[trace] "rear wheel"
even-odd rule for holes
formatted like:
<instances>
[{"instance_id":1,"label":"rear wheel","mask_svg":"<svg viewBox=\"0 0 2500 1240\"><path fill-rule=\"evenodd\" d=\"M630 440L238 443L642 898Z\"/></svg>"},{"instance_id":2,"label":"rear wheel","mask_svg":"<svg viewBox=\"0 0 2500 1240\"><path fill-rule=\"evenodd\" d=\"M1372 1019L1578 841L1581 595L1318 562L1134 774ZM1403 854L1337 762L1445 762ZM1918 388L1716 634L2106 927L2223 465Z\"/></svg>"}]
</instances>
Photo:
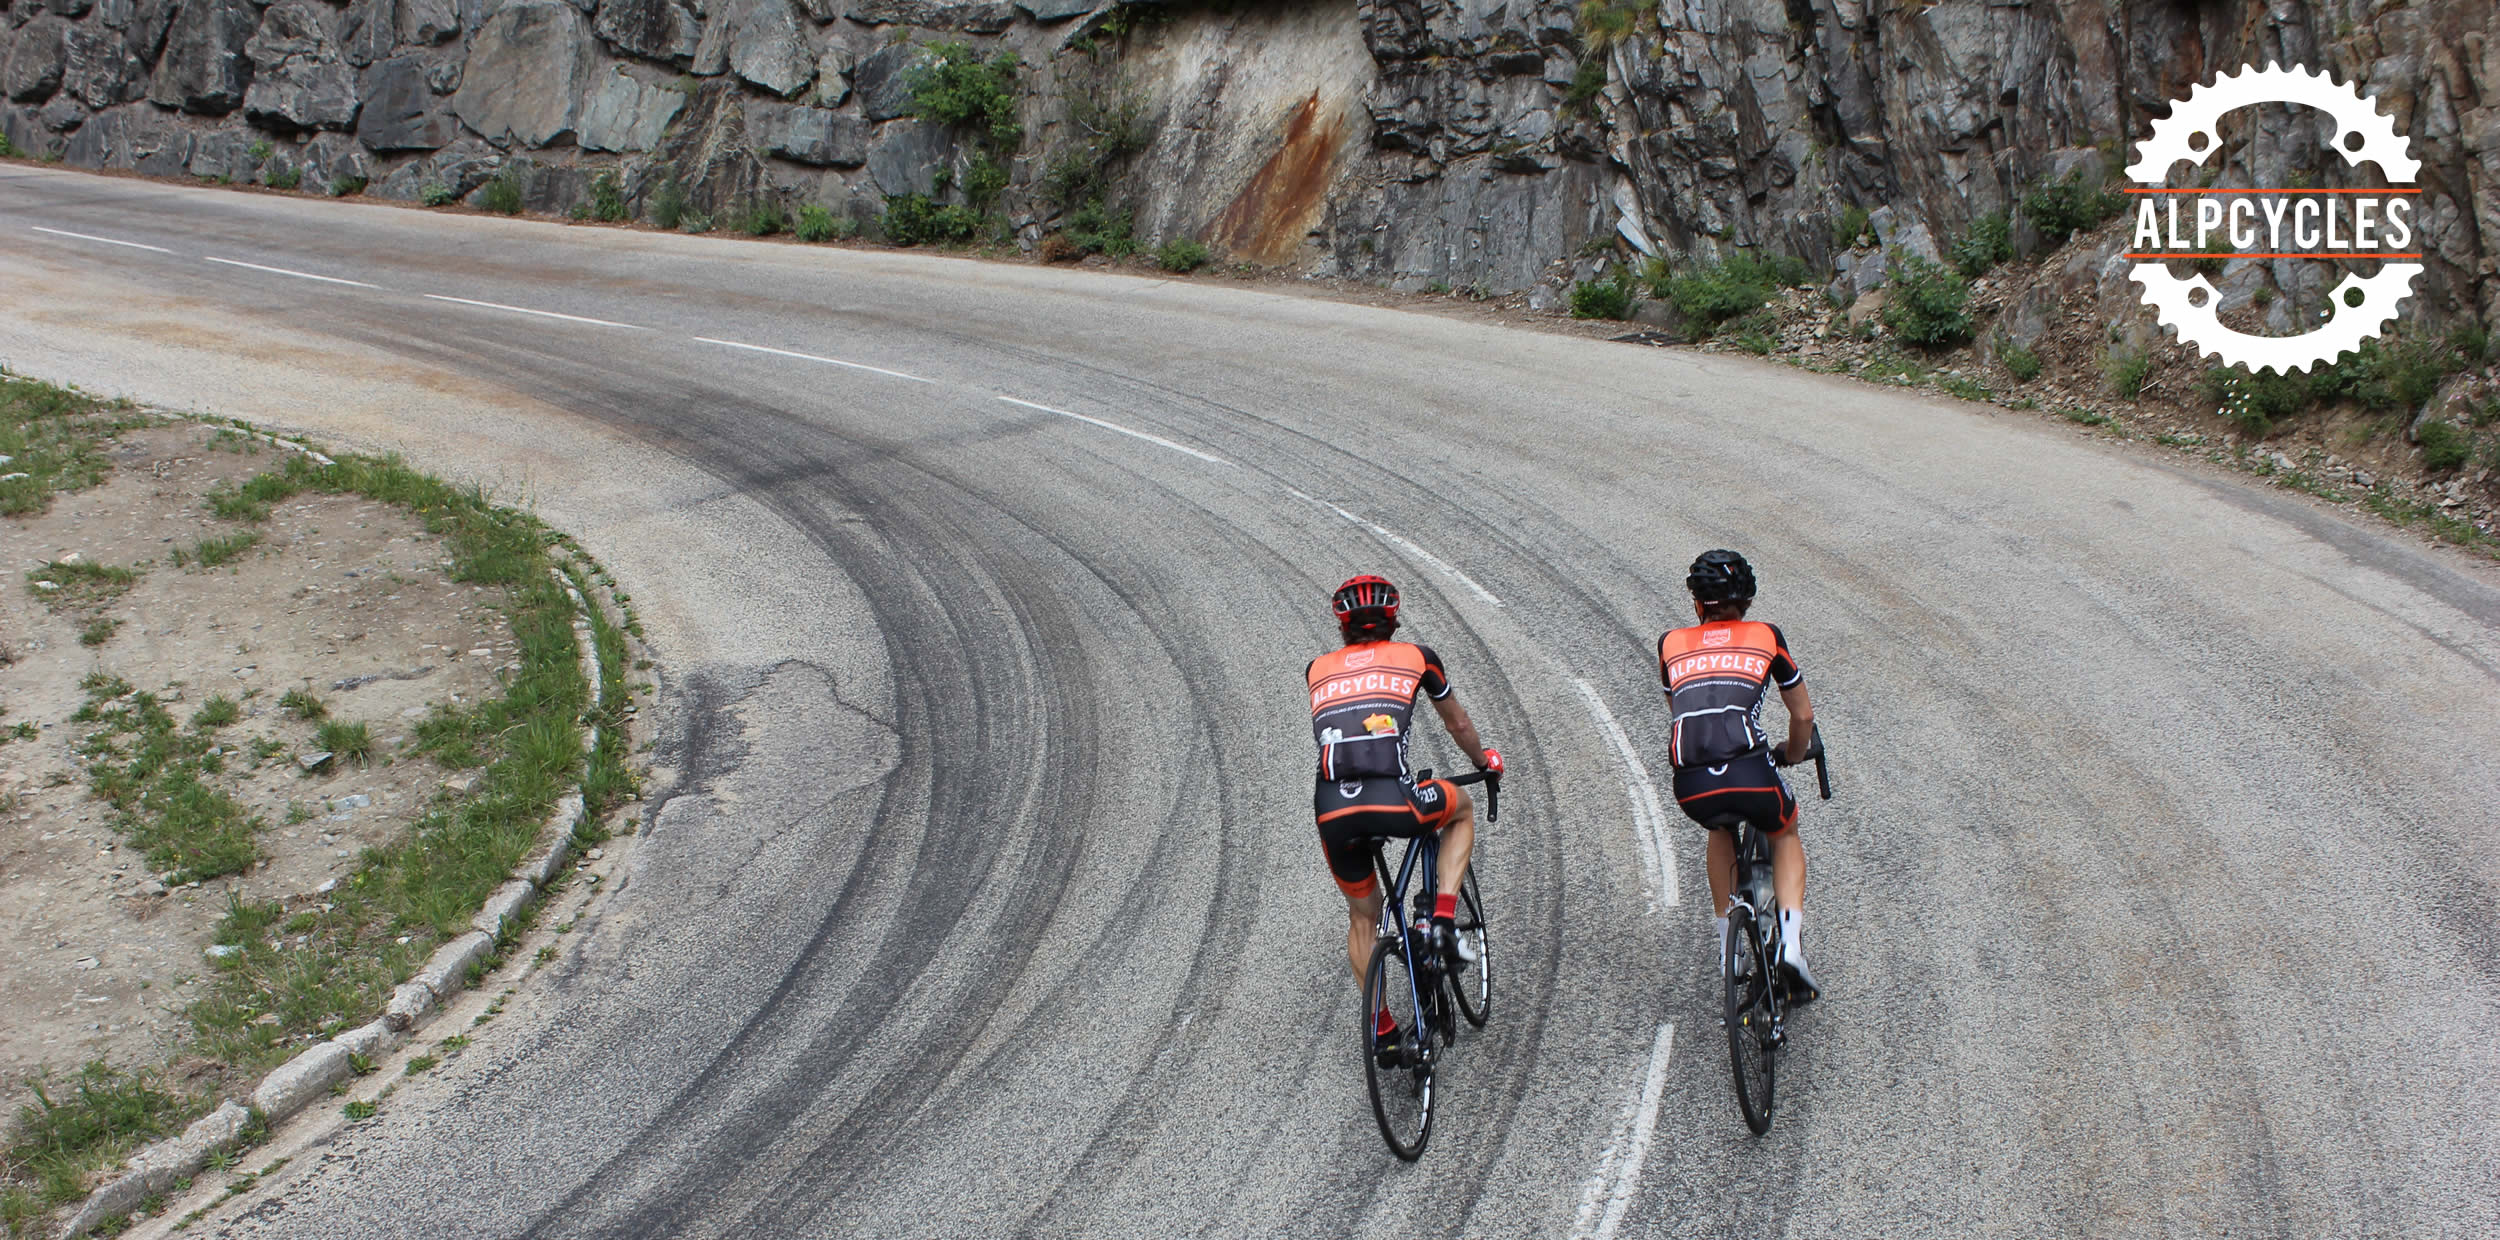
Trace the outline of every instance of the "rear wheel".
<instances>
[{"instance_id":1,"label":"rear wheel","mask_svg":"<svg viewBox=\"0 0 2500 1240\"><path fill-rule=\"evenodd\" d=\"M1407 963L1400 937L1382 938L1374 953L1364 991L1362 1044L1369 1092L1379 1128L1390 1149L1402 1160L1413 1161L1421 1156L1428 1141L1433 1118L1435 1041L1430 1023L1419 1018L1417 982ZM1384 1055L1375 1051L1376 1014L1386 1009L1399 1026L1396 1046Z\"/></svg>"},{"instance_id":2,"label":"rear wheel","mask_svg":"<svg viewBox=\"0 0 2500 1240\"><path fill-rule=\"evenodd\" d=\"M1471 1025L1482 1028L1490 1016L1490 965L1485 913L1475 873L1471 864L1462 882L1455 921L1457 958L1449 964L1454 971L1451 980L1459 1008Z\"/></svg>"},{"instance_id":3,"label":"rear wheel","mask_svg":"<svg viewBox=\"0 0 2500 1240\"><path fill-rule=\"evenodd\" d=\"M1737 1097L1747 1125L1758 1136L1767 1132L1773 1119L1776 1044L1774 1040L1775 1015L1770 965L1752 912L1740 904L1731 908L1726 939L1727 960L1725 1021Z\"/></svg>"}]
</instances>

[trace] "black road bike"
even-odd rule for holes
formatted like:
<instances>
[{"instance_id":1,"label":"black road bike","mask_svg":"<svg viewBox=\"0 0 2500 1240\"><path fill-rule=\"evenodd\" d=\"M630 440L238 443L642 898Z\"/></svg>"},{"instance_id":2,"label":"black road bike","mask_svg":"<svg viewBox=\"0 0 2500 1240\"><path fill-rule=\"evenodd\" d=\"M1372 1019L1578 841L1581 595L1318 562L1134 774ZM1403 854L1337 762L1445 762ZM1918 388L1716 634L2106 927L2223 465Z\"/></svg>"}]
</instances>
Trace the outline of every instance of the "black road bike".
<instances>
[{"instance_id":1,"label":"black road bike","mask_svg":"<svg viewBox=\"0 0 2500 1240\"><path fill-rule=\"evenodd\" d=\"M1769 838L1752 821L1726 814L1705 825L1734 832L1735 860L1725 944L1725 1024L1738 1102L1748 1127L1757 1136L1767 1133L1773 1120L1776 1061L1785 1044L1787 1012L1798 1002L1783 971ZM1818 727L1808 755L1814 760L1821 799L1829 800L1832 794Z\"/></svg>"},{"instance_id":2,"label":"black road bike","mask_svg":"<svg viewBox=\"0 0 2500 1240\"><path fill-rule=\"evenodd\" d=\"M1438 834L1408 838L1403 860L1392 876L1384 838L1376 844L1375 865L1385 892L1378 939L1362 996L1361 1041L1371 1102L1384 1139L1396 1157L1410 1162L1420 1158L1428 1143L1435 1111L1436 1079L1442 1056L1457 1036L1459 1018L1480 1029L1490 1016L1491 965L1484 908L1472 862L1462 880L1449 959L1435 947L1430 931L1431 904L1437 891ZM1485 821L1498 821L1498 783L1478 772L1445 781L1457 785L1485 783ZM1375 1013L1386 1009L1397 1022L1400 1031L1394 1047L1375 1047ZM1417 774L1419 781L1433 778L1427 769Z\"/></svg>"}]
</instances>

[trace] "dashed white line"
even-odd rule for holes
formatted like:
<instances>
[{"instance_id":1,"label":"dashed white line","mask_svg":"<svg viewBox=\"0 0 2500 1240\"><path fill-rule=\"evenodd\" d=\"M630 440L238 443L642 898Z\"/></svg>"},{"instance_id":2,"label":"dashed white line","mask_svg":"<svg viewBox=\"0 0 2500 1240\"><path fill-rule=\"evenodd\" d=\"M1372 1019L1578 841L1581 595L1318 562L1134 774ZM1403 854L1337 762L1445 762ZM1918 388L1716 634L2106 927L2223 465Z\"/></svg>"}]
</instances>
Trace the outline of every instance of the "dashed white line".
<instances>
[{"instance_id":1,"label":"dashed white line","mask_svg":"<svg viewBox=\"0 0 2500 1240\"><path fill-rule=\"evenodd\" d=\"M1213 464L1230 466L1233 462L1159 436L1136 430L1104 420L1006 396L998 396L999 400L1015 405L1072 419L1151 443Z\"/></svg>"},{"instance_id":2,"label":"dashed white line","mask_svg":"<svg viewBox=\"0 0 2500 1240\"><path fill-rule=\"evenodd\" d=\"M203 256L206 262L254 270L266 273L333 284L369 289L380 289L377 285L359 281L261 265L253 263L210 256Z\"/></svg>"},{"instance_id":3,"label":"dashed white line","mask_svg":"<svg viewBox=\"0 0 2500 1240\"><path fill-rule=\"evenodd\" d=\"M1571 678L1597 724L1613 746L1627 773L1626 789L1632 806L1633 828L1654 901L1673 908L1679 901L1679 876L1668 831L1668 823L1654 781L1629 738L1595 688L1583 678Z\"/></svg>"},{"instance_id":4,"label":"dashed white line","mask_svg":"<svg viewBox=\"0 0 2500 1240\"><path fill-rule=\"evenodd\" d=\"M915 382L930 383L935 381L906 373L828 357L714 338L694 337L698 342L791 358L883 375Z\"/></svg>"},{"instance_id":5,"label":"dashed white line","mask_svg":"<svg viewBox=\"0 0 2500 1240\"><path fill-rule=\"evenodd\" d=\"M1504 607L1503 601L1480 583L1451 564L1406 538L1337 505L1326 501L1313 500L1345 519L1361 526L1400 549L1412 558L1454 579L1486 603L1495 607Z\"/></svg>"},{"instance_id":6,"label":"dashed white line","mask_svg":"<svg viewBox=\"0 0 2500 1240\"><path fill-rule=\"evenodd\" d=\"M58 236L166 254L173 253L164 247L40 226L30 226L32 231Z\"/></svg>"},{"instance_id":7,"label":"dashed white line","mask_svg":"<svg viewBox=\"0 0 2500 1240\"><path fill-rule=\"evenodd\" d=\"M632 330L648 330L636 325L477 300L433 294L423 294L427 299L593 325Z\"/></svg>"},{"instance_id":8,"label":"dashed white line","mask_svg":"<svg viewBox=\"0 0 2500 1240\"><path fill-rule=\"evenodd\" d=\"M1597 1169L1585 1184L1572 1232L1573 1240L1613 1240L1628 1211L1654 1134L1675 1028L1670 1021L1660 1027L1640 1092L1630 1099Z\"/></svg>"}]
</instances>

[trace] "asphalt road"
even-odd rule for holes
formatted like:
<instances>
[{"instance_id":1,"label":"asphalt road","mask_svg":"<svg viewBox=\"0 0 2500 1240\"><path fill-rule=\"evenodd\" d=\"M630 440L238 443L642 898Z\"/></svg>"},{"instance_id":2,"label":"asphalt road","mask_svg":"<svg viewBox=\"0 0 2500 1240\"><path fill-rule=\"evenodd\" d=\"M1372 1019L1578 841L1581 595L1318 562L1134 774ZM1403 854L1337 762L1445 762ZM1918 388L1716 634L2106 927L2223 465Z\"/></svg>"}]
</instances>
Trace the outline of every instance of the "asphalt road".
<instances>
[{"instance_id":1,"label":"asphalt road","mask_svg":"<svg viewBox=\"0 0 2500 1240\"><path fill-rule=\"evenodd\" d=\"M261 1236L2479 1236L2500 1232L2500 594L2493 571L2280 494L2034 420L1763 365L1188 281L519 222L141 183L11 165L0 169L0 362L33 375L301 428L496 487L584 537L642 609L664 667L664 801L618 890L466 1054L189 1233ZM1411 1168L1382 1149L1363 1098L1337 901L1306 820L1309 745L1297 672L1328 641L1327 590L1355 570L1386 571L1514 776L1481 851L1500 967L1495 1024L1458 1048L1433 1149ZM1838 800L1807 805L1810 950L1829 996L1799 1020L1777 1128L1757 1141L1736 1116L1716 1021L1698 833L1643 798L1666 774L1650 641L1684 616L1682 566L1718 544L1746 550L1807 672L1835 757Z\"/></svg>"}]
</instances>

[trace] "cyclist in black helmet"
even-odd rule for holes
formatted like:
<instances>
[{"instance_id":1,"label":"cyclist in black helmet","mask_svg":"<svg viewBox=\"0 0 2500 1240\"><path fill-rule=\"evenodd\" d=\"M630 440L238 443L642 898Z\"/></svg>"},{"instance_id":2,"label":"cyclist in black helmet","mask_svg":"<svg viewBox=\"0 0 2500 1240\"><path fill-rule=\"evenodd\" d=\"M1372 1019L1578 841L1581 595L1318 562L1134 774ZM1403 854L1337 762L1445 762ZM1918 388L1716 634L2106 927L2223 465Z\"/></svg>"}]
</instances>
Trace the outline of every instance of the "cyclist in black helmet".
<instances>
[{"instance_id":1,"label":"cyclist in black helmet","mask_svg":"<svg viewBox=\"0 0 2500 1240\"><path fill-rule=\"evenodd\" d=\"M1794 994L1809 1001L1818 993L1799 944L1806 859L1796 829L1798 803L1776 768L1808 757L1813 729L1812 706L1800 672L1778 627L1744 619L1757 589L1752 567L1734 551L1712 550L1695 559L1686 578L1700 624L1665 632L1659 643L1660 678L1670 703L1674 792L1680 807L1699 823L1729 813L1756 823L1771 840L1775 890L1781 907L1778 931ZM1726 831L1711 831L1706 863L1722 954L1735 848ZM1785 745L1771 745L1759 719L1762 700L1776 685L1789 719Z\"/></svg>"}]
</instances>

